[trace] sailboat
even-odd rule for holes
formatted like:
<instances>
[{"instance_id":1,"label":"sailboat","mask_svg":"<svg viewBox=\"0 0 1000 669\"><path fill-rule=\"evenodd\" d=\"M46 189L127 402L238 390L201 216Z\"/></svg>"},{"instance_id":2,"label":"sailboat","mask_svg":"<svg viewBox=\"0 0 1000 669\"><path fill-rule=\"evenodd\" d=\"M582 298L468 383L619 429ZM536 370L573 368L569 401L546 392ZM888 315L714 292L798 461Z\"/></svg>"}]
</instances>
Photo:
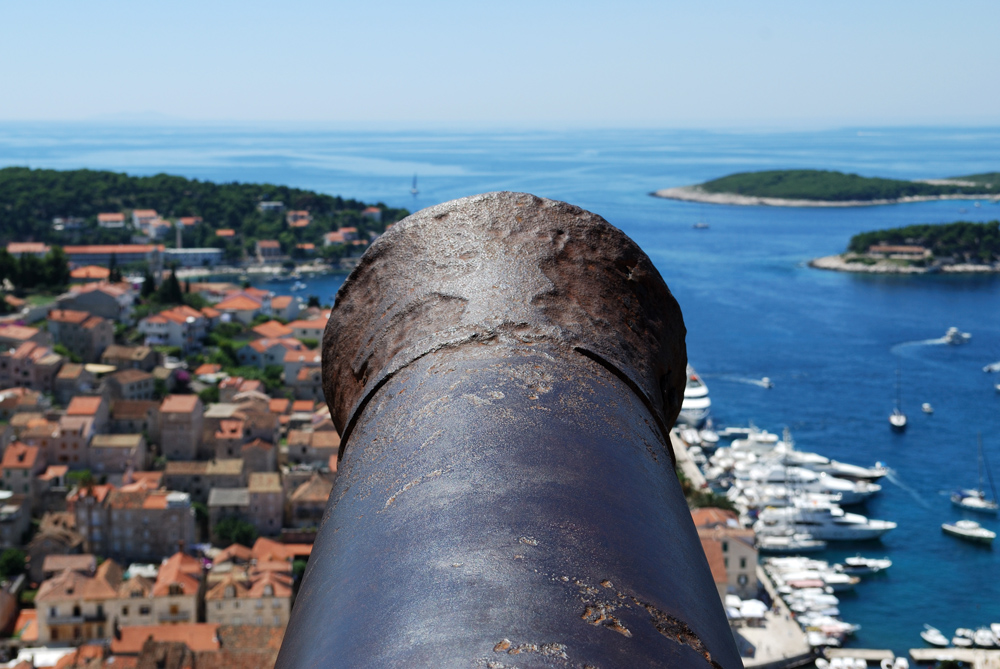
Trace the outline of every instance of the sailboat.
<instances>
[{"instance_id":1,"label":"sailboat","mask_svg":"<svg viewBox=\"0 0 1000 669\"><path fill-rule=\"evenodd\" d=\"M412 185L410 191L412 195L416 196L419 192L417 184L417 175L415 174L413 178Z\"/></svg>"},{"instance_id":2,"label":"sailboat","mask_svg":"<svg viewBox=\"0 0 1000 669\"><path fill-rule=\"evenodd\" d=\"M996 515L998 511L997 495L992 476L985 458L980 434L978 438L978 464L979 484L977 489L964 489L954 493L951 498L954 505L966 510ZM984 469L990 484L992 493L992 499L987 499L983 487L983 477Z\"/></svg>"},{"instance_id":3,"label":"sailboat","mask_svg":"<svg viewBox=\"0 0 1000 669\"><path fill-rule=\"evenodd\" d=\"M892 430L900 433L905 431L907 424L907 418L900 408L900 370L897 366L896 383L896 403L894 408L889 417L889 422Z\"/></svg>"}]
</instances>

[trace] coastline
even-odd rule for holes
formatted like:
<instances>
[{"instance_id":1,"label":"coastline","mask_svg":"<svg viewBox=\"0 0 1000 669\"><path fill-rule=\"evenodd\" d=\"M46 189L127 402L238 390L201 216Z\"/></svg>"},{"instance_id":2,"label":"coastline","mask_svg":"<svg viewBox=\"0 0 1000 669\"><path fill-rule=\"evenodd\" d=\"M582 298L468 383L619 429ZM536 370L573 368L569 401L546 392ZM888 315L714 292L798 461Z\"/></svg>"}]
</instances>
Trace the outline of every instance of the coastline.
<instances>
[{"instance_id":1,"label":"coastline","mask_svg":"<svg viewBox=\"0 0 1000 669\"><path fill-rule=\"evenodd\" d=\"M911 196L893 199L832 201L776 198L740 195L733 193L711 193L703 190L698 186L685 186L657 190L649 194L655 197L701 203L746 206L816 207L860 207L944 200L984 200L996 202L996 194L961 194L926 196Z\"/></svg>"},{"instance_id":2,"label":"coastline","mask_svg":"<svg viewBox=\"0 0 1000 669\"><path fill-rule=\"evenodd\" d=\"M253 265L245 267L224 266L220 265L211 267L189 268L177 269L177 279L186 280L217 276L266 275L277 276L292 272L311 276L320 275L349 274L351 270L338 268L333 268L327 265L304 264L296 266L294 270L285 270L282 266L270 265Z\"/></svg>"},{"instance_id":3,"label":"coastline","mask_svg":"<svg viewBox=\"0 0 1000 669\"><path fill-rule=\"evenodd\" d=\"M1000 273L1000 265L978 265L968 264L940 265L928 267L917 267L898 264L890 260L882 260L870 265L859 263L847 263L841 255L835 255L811 259L806 265L818 269L853 273L872 274L935 274L939 273L956 274L993 274Z\"/></svg>"}]
</instances>

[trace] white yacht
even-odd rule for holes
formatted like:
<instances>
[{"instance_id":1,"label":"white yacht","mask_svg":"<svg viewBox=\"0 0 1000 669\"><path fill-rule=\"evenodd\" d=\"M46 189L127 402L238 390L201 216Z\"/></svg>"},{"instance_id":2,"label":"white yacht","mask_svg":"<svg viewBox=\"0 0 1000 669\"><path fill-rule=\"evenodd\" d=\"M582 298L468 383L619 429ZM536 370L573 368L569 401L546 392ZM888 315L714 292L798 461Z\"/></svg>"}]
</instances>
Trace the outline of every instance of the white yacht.
<instances>
[{"instance_id":1,"label":"white yacht","mask_svg":"<svg viewBox=\"0 0 1000 669\"><path fill-rule=\"evenodd\" d=\"M881 490L881 485L864 481L850 481L800 467L792 467L780 465L752 465L748 467L735 467L736 478L760 483L775 484L783 484L804 493L841 494L841 504L848 505L861 503Z\"/></svg>"},{"instance_id":2,"label":"white yacht","mask_svg":"<svg viewBox=\"0 0 1000 669\"><path fill-rule=\"evenodd\" d=\"M949 327L942 340L947 344L952 345L958 345L966 343L971 339L971 334L959 331L958 327Z\"/></svg>"},{"instance_id":3,"label":"white yacht","mask_svg":"<svg viewBox=\"0 0 1000 669\"><path fill-rule=\"evenodd\" d=\"M698 427L704 424L710 413L711 402L706 384L689 364L686 370L687 378L682 405L678 421Z\"/></svg>"},{"instance_id":4,"label":"white yacht","mask_svg":"<svg viewBox=\"0 0 1000 669\"><path fill-rule=\"evenodd\" d=\"M845 573L857 575L864 575L875 574L885 570L892 566L892 561L887 558L868 558L860 556L847 557L839 569Z\"/></svg>"},{"instance_id":5,"label":"white yacht","mask_svg":"<svg viewBox=\"0 0 1000 669\"><path fill-rule=\"evenodd\" d=\"M937 628L925 624L925 629L919 633L923 640L930 645L943 648L949 646L949 639L942 634Z\"/></svg>"},{"instance_id":6,"label":"white yacht","mask_svg":"<svg viewBox=\"0 0 1000 669\"><path fill-rule=\"evenodd\" d=\"M974 521L966 520L960 520L952 524L946 523L941 526L943 532L950 535L973 542L980 543L991 544L997 533L982 527Z\"/></svg>"},{"instance_id":7,"label":"white yacht","mask_svg":"<svg viewBox=\"0 0 1000 669\"><path fill-rule=\"evenodd\" d=\"M816 539L828 541L855 541L876 539L897 526L895 522L870 519L858 514L847 513L837 506L801 507L769 508L761 512L753 530L761 534L768 534L776 531L783 532L790 528L797 532L808 533Z\"/></svg>"}]
</instances>

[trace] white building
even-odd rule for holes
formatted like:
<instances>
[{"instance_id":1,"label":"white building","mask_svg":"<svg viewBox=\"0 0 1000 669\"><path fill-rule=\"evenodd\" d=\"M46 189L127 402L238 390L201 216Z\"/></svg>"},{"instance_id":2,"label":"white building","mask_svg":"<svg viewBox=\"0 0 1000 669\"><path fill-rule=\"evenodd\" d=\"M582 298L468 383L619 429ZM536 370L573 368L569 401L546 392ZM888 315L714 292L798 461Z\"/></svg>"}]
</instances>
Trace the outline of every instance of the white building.
<instances>
[{"instance_id":1,"label":"white building","mask_svg":"<svg viewBox=\"0 0 1000 669\"><path fill-rule=\"evenodd\" d=\"M202 267L218 265L222 261L223 255L223 250L218 248L189 248L173 249L164 249L164 260L166 264L175 263L181 267Z\"/></svg>"}]
</instances>

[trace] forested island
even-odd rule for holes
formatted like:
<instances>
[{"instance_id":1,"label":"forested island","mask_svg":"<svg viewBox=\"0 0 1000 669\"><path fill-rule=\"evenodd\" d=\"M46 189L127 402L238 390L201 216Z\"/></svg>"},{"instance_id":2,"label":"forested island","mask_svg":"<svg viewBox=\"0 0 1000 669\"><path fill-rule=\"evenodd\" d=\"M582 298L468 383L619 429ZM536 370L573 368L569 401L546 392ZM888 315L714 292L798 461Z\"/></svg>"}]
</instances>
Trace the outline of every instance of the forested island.
<instances>
[{"instance_id":1,"label":"forested island","mask_svg":"<svg viewBox=\"0 0 1000 669\"><path fill-rule=\"evenodd\" d=\"M925 224L860 233L851 238L846 253L814 260L809 264L816 268L869 273L927 273L938 272L967 273L1000 272L1000 221L981 223L959 221L946 224Z\"/></svg>"},{"instance_id":2,"label":"forested island","mask_svg":"<svg viewBox=\"0 0 1000 669\"><path fill-rule=\"evenodd\" d=\"M1 243L33 241L51 244L103 244L128 243L136 232L129 224L116 229L98 225L98 214L120 212L128 215L135 210L154 210L159 218L172 223L183 217L198 217L199 225L183 225L183 247L228 247L235 243L248 250L260 239L280 240L283 249L294 249L299 244L312 244L323 247L323 234L343 228L356 228L358 237L368 239L368 233L382 233L386 225L405 217L409 211L376 204L378 215L362 215L371 206L361 201L281 185L242 183L216 183L163 174L141 177L108 171L82 170L67 171L10 167L0 170L0 239ZM286 217L288 211L308 212L309 225L290 226ZM175 234L165 234L160 242L169 247L175 244ZM227 230L221 238L215 234L218 230ZM262 203L274 204L274 208L262 207Z\"/></svg>"},{"instance_id":3,"label":"forested island","mask_svg":"<svg viewBox=\"0 0 1000 669\"><path fill-rule=\"evenodd\" d=\"M659 190L651 195L666 198L720 204L789 206L860 206L941 199L984 199L1000 197L1000 172L995 172L940 179L908 180L877 178L826 170L773 170L737 173L697 185Z\"/></svg>"}]
</instances>

